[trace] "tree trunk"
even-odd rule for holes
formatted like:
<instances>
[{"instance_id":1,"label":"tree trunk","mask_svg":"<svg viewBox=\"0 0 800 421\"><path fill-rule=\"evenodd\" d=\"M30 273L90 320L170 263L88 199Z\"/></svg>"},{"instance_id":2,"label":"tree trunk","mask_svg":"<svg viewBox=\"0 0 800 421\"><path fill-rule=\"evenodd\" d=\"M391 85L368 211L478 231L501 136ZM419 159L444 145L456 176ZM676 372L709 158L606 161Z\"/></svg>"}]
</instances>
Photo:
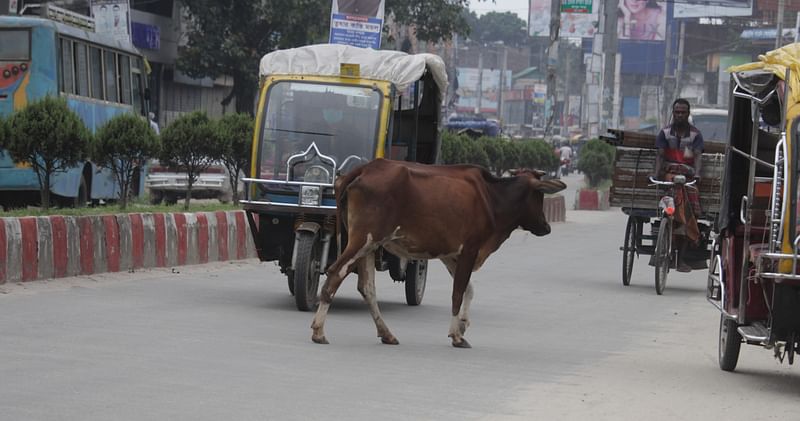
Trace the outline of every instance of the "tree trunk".
<instances>
[{"instance_id":1,"label":"tree trunk","mask_svg":"<svg viewBox=\"0 0 800 421\"><path fill-rule=\"evenodd\" d=\"M188 183L187 188L186 195L184 203L184 210L188 211L189 209L190 202L193 184L193 177L190 176L188 179Z\"/></svg>"},{"instance_id":2,"label":"tree trunk","mask_svg":"<svg viewBox=\"0 0 800 421\"><path fill-rule=\"evenodd\" d=\"M255 100L259 85L251 83L250 79L244 76L234 75L234 83L232 93L235 97L236 101L236 113L246 113L251 116L254 116L255 112Z\"/></svg>"},{"instance_id":3,"label":"tree trunk","mask_svg":"<svg viewBox=\"0 0 800 421\"><path fill-rule=\"evenodd\" d=\"M50 184L50 176L51 176L50 172L45 172L43 185L41 190L42 208L47 211L50 207L50 195L51 193L49 188Z\"/></svg>"}]
</instances>

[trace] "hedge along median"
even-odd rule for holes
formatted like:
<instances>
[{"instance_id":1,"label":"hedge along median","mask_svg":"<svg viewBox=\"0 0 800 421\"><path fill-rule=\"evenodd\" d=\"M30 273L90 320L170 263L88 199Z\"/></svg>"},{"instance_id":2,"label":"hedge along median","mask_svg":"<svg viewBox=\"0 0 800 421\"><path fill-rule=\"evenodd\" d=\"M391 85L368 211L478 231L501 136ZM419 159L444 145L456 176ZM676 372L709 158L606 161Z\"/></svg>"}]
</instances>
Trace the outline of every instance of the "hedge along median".
<instances>
[{"instance_id":1,"label":"hedge along median","mask_svg":"<svg viewBox=\"0 0 800 421\"><path fill-rule=\"evenodd\" d=\"M193 213L141 213L89 216L52 216L9 218L0 218L0 283L54 278L157 267L167 267L256 257L253 240L243 210Z\"/></svg>"}]
</instances>

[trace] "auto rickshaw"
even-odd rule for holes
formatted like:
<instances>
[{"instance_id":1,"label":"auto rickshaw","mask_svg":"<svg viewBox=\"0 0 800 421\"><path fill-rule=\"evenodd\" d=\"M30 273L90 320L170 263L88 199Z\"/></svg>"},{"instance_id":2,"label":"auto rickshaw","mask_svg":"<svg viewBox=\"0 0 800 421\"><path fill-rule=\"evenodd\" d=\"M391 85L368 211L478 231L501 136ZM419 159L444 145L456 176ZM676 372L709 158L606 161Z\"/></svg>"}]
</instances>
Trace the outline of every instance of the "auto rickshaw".
<instances>
[{"instance_id":1,"label":"auto rickshaw","mask_svg":"<svg viewBox=\"0 0 800 421\"><path fill-rule=\"evenodd\" d=\"M346 233L337 218L333 184L337 177L376 158L412 161L429 164L437 163L440 149L440 111L447 87L447 79L443 59L433 54L407 54L402 52L366 49L342 45L323 44L276 51L265 55L260 62L260 91L252 149L252 165L250 177L244 178L246 198L240 202L246 211L260 261L276 261L287 278L290 292L294 295L297 308L302 311L314 310L318 301L319 279L346 244ZM389 270L392 280L404 282L407 305L420 305L424 292L427 273L427 261L405 261L381 249L376 259L376 269Z\"/></svg>"},{"instance_id":2,"label":"auto rickshaw","mask_svg":"<svg viewBox=\"0 0 800 421\"><path fill-rule=\"evenodd\" d=\"M776 358L792 364L800 346L800 292L798 202L800 131L800 42L761 55L758 62L731 68L731 93L729 105L728 137L729 141L720 196L720 211L715 228L715 237L709 269L707 299L720 310L718 355L720 369L733 372L737 364L741 344L746 343L772 350Z\"/></svg>"}]
</instances>

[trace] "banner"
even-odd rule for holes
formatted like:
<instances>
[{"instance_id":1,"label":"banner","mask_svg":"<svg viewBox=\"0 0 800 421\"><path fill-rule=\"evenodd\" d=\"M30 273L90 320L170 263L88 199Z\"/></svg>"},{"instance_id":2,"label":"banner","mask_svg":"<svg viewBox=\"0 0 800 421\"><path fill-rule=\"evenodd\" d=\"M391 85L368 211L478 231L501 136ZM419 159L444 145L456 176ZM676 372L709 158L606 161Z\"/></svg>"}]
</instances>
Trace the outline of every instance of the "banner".
<instances>
[{"instance_id":1,"label":"banner","mask_svg":"<svg viewBox=\"0 0 800 421\"><path fill-rule=\"evenodd\" d=\"M102 34L109 35L120 41L131 42L130 37L129 11L130 9L128 0L91 0L91 6L92 16L95 21L95 31Z\"/></svg>"},{"instance_id":2,"label":"banner","mask_svg":"<svg viewBox=\"0 0 800 421\"><path fill-rule=\"evenodd\" d=\"M457 68L458 91L457 89L458 99L456 106L457 110L461 111L472 112L478 105L479 69L475 68ZM498 103L498 91L500 87L500 78L501 70L484 68L481 74L481 81L480 85L481 93L480 111L488 113L497 113ZM504 91L511 89L512 70L507 70L503 79Z\"/></svg>"},{"instance_id":3,"label":"banner","mask_svg":"<svg viewBox=\"0 0 800 421\"><path fill-rule=\"evenodd\" d=\"M716 17L731 16L752 16L753 12L753 0L684 0L684 2L674 4L674 18L681 18Z\"/></svg>"},{"instance_id":4,"label":"banner","mask_svg":"<svg viewBox=\"0 0 800 421\"><path fill-rule=\"evenodd\" d=\"M365 48L380 49L381 35L383 27L385 0L333 0L332 4L329 43L348 45Z\"/></svg>"}]
</instances>

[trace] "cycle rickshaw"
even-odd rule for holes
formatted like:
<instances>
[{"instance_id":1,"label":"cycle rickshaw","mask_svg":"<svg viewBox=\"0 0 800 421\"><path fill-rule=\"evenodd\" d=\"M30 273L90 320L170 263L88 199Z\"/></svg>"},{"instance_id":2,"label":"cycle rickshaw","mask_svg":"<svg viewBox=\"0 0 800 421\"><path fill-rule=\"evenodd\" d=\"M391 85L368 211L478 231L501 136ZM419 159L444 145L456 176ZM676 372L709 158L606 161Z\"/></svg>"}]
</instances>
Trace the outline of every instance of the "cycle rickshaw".
<instances>
[{"instance_id":1,"label":"cycle rickshaw","mask_svg":"<svg viewBox=\"0 0 800 421\"><path fill-rule=\"evenodd\" d=\"M759 62L731 68L731 97L729 107L729 151L726 158L722 188L720 213L715 229L716 236L708 279L707 300L720 310L718 358L720 369L733 372L737 364L741 344L746 343L770 349L779 360L792 364L800 346L800 276L798 263L800 240L798 233L798 152L800 136L800 42L761 55Z\"/></svg>"},{"instance_id":2,"label":"cycle rickshaw","mask_svg":"<svg viewBox=\"0 0 800 421\"><path fill-rule=\"evenodd\" d=\"M246 198L240 202L246 211L260 261L276 261L285 275L298 310L307 311L316 308L320 277L346 243L346 236L336 218L334 183L338 176L376 158L387 158L432 164L437 163L440 146L439 126L441 105L447 88L447 79L443 59L433 54L408 54L396 51L373 50L341 45L323 44L276 51L265 55L260 62L260 91L252 149L252 165L250 177L244 178ZM427 271L427 261L404 261L382 250L376 261L377 270L389 270L392 278L405 283L406 302L410 305L420 305L424 293Z\"/></svg>"},{"instance_id":3,"label":"cycle rickshaw","mask_svg":"<svg viewBox=\"0 0 800 421\"><path fill-rule=\"evenodd\" d=\"M674 190L692 186L694 182L678 176L671 181L661 181L650 178L655 164L655 135L617 130L612 130L603 139L616 147L615 161L609 200L610 205L620 207L628 217L622 247L622 283L626 286L630 285L633 275L634 262L640 255L651 256L648 260L649 265L654 266L654 284L657 295L663 294L669 272L677 267L678 251L673 245L673 235L685 235L681 232L676 232L674 221ZM681 256L695 270L706 269L710 252L712 224L719 209L719 191L724 149L720 144L708 143L702 156L701 181L698 187L702 213L696 216L699 233L698 243L686 249L686 256Z\"/></svg>"}]
</instances>

